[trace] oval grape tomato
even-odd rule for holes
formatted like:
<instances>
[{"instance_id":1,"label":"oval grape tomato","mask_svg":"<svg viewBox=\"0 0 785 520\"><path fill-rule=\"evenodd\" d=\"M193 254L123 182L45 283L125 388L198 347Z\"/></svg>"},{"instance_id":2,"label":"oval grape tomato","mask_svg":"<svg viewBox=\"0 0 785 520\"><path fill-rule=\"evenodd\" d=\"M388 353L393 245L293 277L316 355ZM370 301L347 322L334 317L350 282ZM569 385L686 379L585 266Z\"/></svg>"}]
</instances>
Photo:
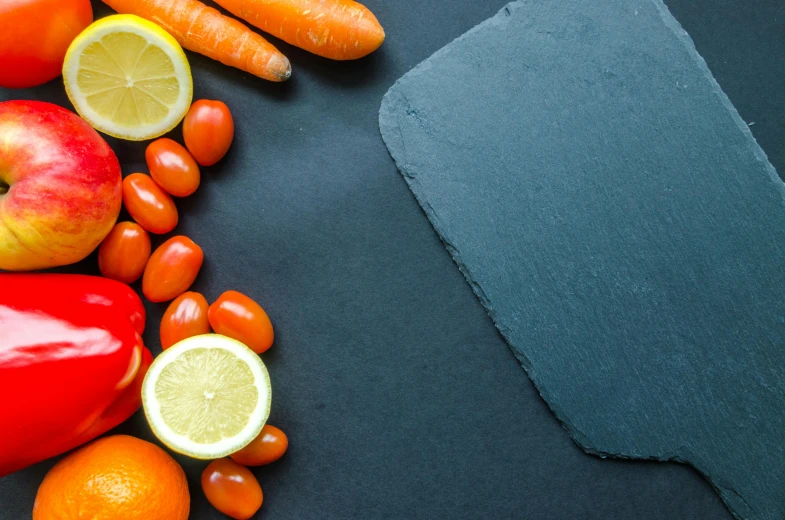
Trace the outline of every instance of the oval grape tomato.
<instances>
[{"instance_id":1,"label":"oval grape tomato","mask_svg":"<svg viewBox=\"0 0 785 520\"><path fill-rule=\"evenodd\" d=\"M103 276L129 284L133 283L142 275L151 253L151 243L148 233L135 222L119 222L109 233L100 246L98 256L99 269Z\"/></svg>"},{"instance_id":2,"label":"oval grape tomato","mask_svg":"<svg viewBox=\"0 0 785 520\"><path fill-rule=\"evenodd\" d=\"M149 260L143 276L142 285L142 290L146 298L152 302L161 302L171 300L183 294L193 283L201 267L204 257L202 249L190 239L184 236L175 236L166 241L154 251Z\"/></svg>"},{"instance_id":3,"label":"oval grape tomato","mask_svg":"<svg viewBox=\"0 0 785 520\"><path fill-rule=\"evenodd\" d=\"M123 201L127 210L134 220L149 232L157 234L164 234L170 232L178 225L178 211L171 197L158 186L150 176L140 173L135 173L126 177L123 181L122 187Z\"/></svg>"},{"instance_id":4,"label":"oval grape tomato","mask_svg":"<svg viewBox=\"0 0 785 520\"><path fill-rule=\"evenodd\" d=\"M168 138L162 138L152 142L146 149L145 157L151 177L160 187L171 195L179 197L183 197L193 194L198 188L200 184L200 172L197 163L188 151L182 145Z\"/></svg>"},{"instance_id":5,"label":"oval grape tomato","mask_svg":"<svg viewBox=\"0 0 785 520\"><path fill-rule=\"evenodd\" d=\"M222 101L198 100L192 105L183 122L183 135L186 146L198 163L203 166L210 166L218 162L224 157L231 145L234 134L234 126L233 119L228 107Z\"/></svg>"},{"instance_id":6,"label":"oval grape tomato","mask_svg":"<svg viewBox=\"0 0 785 520\"><path fill-rule=\"evenodd\" d=\"M203 471L201 479L202 488L208 501L220 512L236 520L247 520L253 517L263 504L263 495L262 490L255 476L246 468L227 458L213 460Z\"/></svg>"},{"instance_id":7,"label":"oval grape tomato","mask_svg":"<svg viewBox=\"0 0 785 520\"><path fill-rule=\"evenodd\" d=\"M266 424L263 428L261 432L249 445L230 456L235 462L247 466L257 466L269 464L281 458L288 448L288 439L284 432L272 425Z\"/></svg>"},{"instance_id":8,"label":"oval grape tomato","mask_svg":"<svg viewBox=\"0 0 785 520\"><path fill-rule=\"evenodd\" d=\"M274 332L272 324L268 316L259 304L247 296L237 291L226 291L209 307L208 314L209 322L214 332L238 340L246 345L259 355L272 346L274 339Z\"/></svg>"},{"instance_id":9,"label":"oval grape tomato","mask_svg":"<svg viewBox=\"0 0 785 520\"><path fill-rule=\"evenodd\" d=\"M160 331L161 348L164 350L184 339L193 336L210 333L210 328L207 317L208 304L204 296L196 292L185 292L174 300L169 306L162 319Z\"/></svg>"}]
</instances>

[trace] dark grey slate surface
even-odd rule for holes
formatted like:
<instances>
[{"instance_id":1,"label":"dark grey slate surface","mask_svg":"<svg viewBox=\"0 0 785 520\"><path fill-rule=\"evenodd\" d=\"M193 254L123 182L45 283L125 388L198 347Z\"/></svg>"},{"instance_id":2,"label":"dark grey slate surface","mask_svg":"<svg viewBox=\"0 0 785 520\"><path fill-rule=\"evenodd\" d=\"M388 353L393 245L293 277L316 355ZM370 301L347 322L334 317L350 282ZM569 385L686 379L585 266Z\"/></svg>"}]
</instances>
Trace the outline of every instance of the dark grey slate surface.
<instances>
[{"instance_id":1,"label":"dark grey slate surface","mask_svg":"<svg viewBox=\"0 0 785 520\"><path fill-rule=\"evenodd\" d=\"M398 167L455 261L553 411L585 450L598 455L688 462L707 475L730 509L742 519L775 520L785 515L785 188L747 127L715 81L687 35L660 0L520 0L444 48L399 80L386 95L380 113L381 132Z\"/></svg>"}]
</instances>

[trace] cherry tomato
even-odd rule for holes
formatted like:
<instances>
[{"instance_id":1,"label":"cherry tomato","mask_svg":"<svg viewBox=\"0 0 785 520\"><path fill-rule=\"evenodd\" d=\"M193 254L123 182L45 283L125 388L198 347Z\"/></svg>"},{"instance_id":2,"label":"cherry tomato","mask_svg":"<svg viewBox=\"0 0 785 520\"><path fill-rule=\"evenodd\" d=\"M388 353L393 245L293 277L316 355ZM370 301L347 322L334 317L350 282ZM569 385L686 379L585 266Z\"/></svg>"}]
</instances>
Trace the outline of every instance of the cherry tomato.
<instances>
[{"instance_id":1,"label":"cherry tomato","mask_svg":"<svg viewBox=\"0 0 785 520\"><path fill-rule=\"evenodd\" d=\"M143 275L142 286L143 293L150 302L161 302L171 300L184 293L193 283L201 267L204 257L202 249L190 239L184 236L175 236L166 241L154 251L149 260Z\"/></svg>"},{"instance_id":2,"label":"cherry tomato","mask_svg":"<svg viewBox=\"0 0 785 520\"><path fill-rule=\"evenodd\" d=\"M273 327L268 316L259 304L247 296L236 291L226 291L208 308L208 320L214 332L237 340L245 344L255 352L261 354L272 346L274 339Z\"/></svg>"},{"instance_id":3,"label":"cherry tomato","mask_svg":"<svg viewBox=\"0 0 785 520\"><path fill-rule=\"evenodd\" d=\"M174 300L167 309L162 319L160 330L161 347L164 350L178 342L189 337L210 333L210 328L207 317L208 304L204 296L196 292L185 292Z\"/></svg>"},{"instance_id":4,"label":"cherry tomato","mask_svg":"<svg viewBox=\"0 0 785 520\"><path fill-rule=\"evenodd\" d=\"M171 195L179 197L183 197L193 194L200 185L200 173L198 165L188 151L178 143L168 138L162 138L152 142L147 148L145 154L148 168L153 179L158 185Z\"/></svg>"},{"instance_id":5,"label":"cherry tomato","mask_svg":"<svg viewBox=\"0 0 785 520\"><path fill-rule=\"evenodd\" d=\"M131 222L122 222L115 225L100 246L98 256L99 269L103 276L129 284L133 283L142 275L151 253L151 245L148 233L138 224Z\"/></svg>"},{"instance_id":6,"label":"cherry tomato","mask_svg":"<svg viewBox=\"0 0 785 520\"><path fill-rule=\"evenodd\" d=\"M150 176L140 173L134 173L125 178L122 185L123 199L126 208L135 221L149 232L157 234L164 234L170 232L178 225L178 212L172 198L157 185Z\"/></svg>"},{"instance_id":7,"label":"cherry tomato","mask_svg":"<svg viewBox=\"0 0 785 520\"><path fill-rule=\"evenodd\" d=\"M288 439L284 432L272 425L266 424L259 435L248 445L244 448L230 456L237 463L247 466L259 466L271 463L281 458L288 448Z\"/></svg>"},{"instance_id":8,"label":"cherry tomato","mask_svg":"<svg viewBox=\"0 0 785 520\"><path fill-rule=\"evenodd\" d=\"M222 458L211 462L204 470L201 478L202 488L208 501L220 512L236 520L246 520L252 518L261 507L263 502L263 492L255 476L246 468L227 458Z\"/></svg>"},{"instance_id":9,"label":"cherry tomato","mask_svg":"<svg viewBox=\"0 0 785 520\"><path fill-rule=\"evenodd\" d=\"M70 43L94 20L90 0L1 0L0 5L0 19L2 23L0 34L0 86L8 88L17 88L37 86L53 79L61 74L65 55Z\"/></svg>"},{"instance_id":10,"label":"cherry tomato","mask_svg":"<svg viewBox=\"0 0 785 520\"><path fill-rule=\"evenodd\" d=\"M231 145L234 134L234 123L229 109L222 101L200 100L193 103L184 120L183 127L183 135L186 146L198 163L203 166L210 166L218 162L224 157Z\"/></svg>"}]
</instances>

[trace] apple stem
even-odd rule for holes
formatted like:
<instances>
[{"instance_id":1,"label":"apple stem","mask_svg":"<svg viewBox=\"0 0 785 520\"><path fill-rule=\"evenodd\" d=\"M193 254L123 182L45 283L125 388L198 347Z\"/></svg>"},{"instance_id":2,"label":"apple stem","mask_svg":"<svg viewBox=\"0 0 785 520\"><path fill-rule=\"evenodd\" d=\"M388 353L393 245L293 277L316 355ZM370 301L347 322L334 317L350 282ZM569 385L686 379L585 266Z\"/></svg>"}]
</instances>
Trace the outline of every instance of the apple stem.
<instances>
[{"instance_id":1,"label":"apple stem","mask_svg":"<svg viewBox=\"0 0 785 520\"><path fill-rule=\"evenodd\" d=\"M0 180L0 195L2 195L8 192L9 187L10 186L6 183L1 179Z\"/></svg>"}]
</instances>

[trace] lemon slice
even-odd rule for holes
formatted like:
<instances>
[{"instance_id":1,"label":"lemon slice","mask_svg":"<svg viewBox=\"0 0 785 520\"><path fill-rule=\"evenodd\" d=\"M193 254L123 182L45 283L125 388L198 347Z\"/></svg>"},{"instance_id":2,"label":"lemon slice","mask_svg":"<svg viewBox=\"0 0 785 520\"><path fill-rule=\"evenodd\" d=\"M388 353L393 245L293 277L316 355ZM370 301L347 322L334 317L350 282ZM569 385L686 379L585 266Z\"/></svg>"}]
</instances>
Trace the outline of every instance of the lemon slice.
<instances>
[{"instance_id":1,"label":"lemon slice","mask_svg":"<svg viewBox=\"0 0 785 520\"><path fill-rule=\"evenodd\" d=\"M172 36L155 24L134 15L115 15L98 20L83 31L70 45L64 61L63 74L66 91L77 112L96 129L109 135L128 140L143 140L155 138L173 129L184 117L190 106L193 88L190 67L182 48Z\"/></svg>"},{"instance_id":2,"label":"lemon slice","mask_svg":"<svg viewBox=\"0 0 785 520\"><path fill-rule=\"evenodd\" d=\"M206 334L185 339L166 350L156 358L146 374L142 388L142 398L145 414L155 435L173 451L199 459L213 459L226 456L246 446L259 434L269 415L271 400L271 387L267 370L260 357L242 343L221 335Z\"/></svg>"}]
</instances>

